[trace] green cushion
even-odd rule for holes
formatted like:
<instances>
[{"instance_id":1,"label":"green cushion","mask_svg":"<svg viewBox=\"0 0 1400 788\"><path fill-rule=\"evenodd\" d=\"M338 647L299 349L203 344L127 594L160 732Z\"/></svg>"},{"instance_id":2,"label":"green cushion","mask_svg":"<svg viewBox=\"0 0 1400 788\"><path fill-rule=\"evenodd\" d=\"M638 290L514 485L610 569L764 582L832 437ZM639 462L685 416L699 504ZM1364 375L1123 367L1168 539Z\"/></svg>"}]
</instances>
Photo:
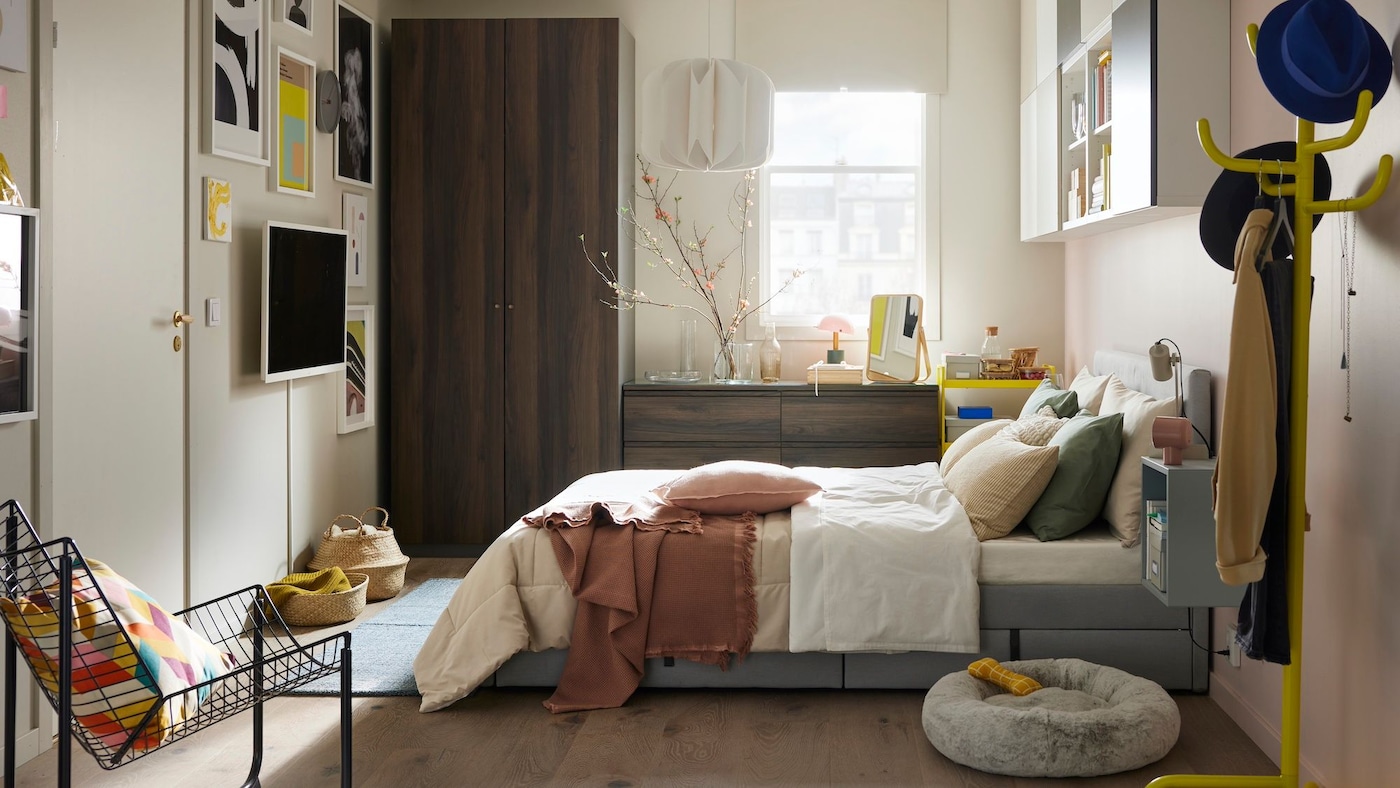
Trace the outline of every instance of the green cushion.
<instances>
[{"instance_id":1,"label":"green cushion","mask_svg":"<svg viewBox=\"0 0 1400 788\"><path fill-rule=\"evenodd\" d=\"M1094 416L1086 410L1071 418L1048 443L1060 448L1056 470L1049 484L1025 518L1026 525L1044 542L1066 537L1088 526L1100 513L1117 468L1122 440L1123 413Z\"/></svg>"},{"instance_id":2,"label":"green cushion","mask_svg":"<svg viewBox=\"0 0 1400 788\"><path fill-rule=\"evenodd\" d=\"M1035 415L1043 406L1050 405L1058 417L1063 418L1073 417L1080 410L1077 392L1070 390L1061 390L1055 387L1054 382L1047 378L1043 380L1038 387L1034 389L1022 408L1019 418L1025 418Z\"/></svg>"}]
</instances>

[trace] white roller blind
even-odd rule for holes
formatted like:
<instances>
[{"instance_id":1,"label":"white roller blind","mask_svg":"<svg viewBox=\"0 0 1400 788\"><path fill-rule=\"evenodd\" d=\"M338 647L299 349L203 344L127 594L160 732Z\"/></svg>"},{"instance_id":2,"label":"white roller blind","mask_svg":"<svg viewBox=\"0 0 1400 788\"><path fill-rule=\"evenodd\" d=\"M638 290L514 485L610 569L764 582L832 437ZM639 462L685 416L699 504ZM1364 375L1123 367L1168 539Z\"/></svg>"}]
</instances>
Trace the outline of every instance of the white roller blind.
<instances>
[{"instance_id":1,"label":"white roller blind","mask_svg":"<svg viewBox=\"0 0 1400 788\"><path fill-rule=\"evenodd\" d=\"M938 94L947 91L947 0L736 0L736 58L764 70L772 79L778 91L835 91L843 87L856 92L911 91Z\"/></svg>"}]
</instances>

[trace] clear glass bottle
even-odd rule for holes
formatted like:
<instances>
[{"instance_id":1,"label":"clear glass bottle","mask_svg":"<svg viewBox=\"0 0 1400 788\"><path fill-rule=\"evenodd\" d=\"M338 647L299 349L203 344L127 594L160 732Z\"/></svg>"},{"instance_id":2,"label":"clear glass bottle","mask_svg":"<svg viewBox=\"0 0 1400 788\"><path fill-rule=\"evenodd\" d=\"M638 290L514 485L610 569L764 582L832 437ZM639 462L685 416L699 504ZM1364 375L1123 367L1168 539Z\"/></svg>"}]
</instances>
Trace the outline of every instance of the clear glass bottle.
<instances>
[{"instance_id":1,"label":"clear glass bottle","mask_svg":"<svg viewBox=\"0 0 1400 788\"><path fill-rule=\"evenodd\" d=\"M760 348L760 370L762 383L777 383L781 378L781 347L776 337L774 324L768 322L765 326L765 339Z\"/></svg>"},{"instance_id":2,"label":"clear glass bottle","mask_svg":"<svg viewBox=\"0 0 1400 788\"><path fill-rule=\"evenodd\" d=\"M992 358L996 359L1005 358L998 336L998 326L988 326L986 329L986 335L981 350L981 355L983 359L987 359Z\"/></svg>"}]
</instances>

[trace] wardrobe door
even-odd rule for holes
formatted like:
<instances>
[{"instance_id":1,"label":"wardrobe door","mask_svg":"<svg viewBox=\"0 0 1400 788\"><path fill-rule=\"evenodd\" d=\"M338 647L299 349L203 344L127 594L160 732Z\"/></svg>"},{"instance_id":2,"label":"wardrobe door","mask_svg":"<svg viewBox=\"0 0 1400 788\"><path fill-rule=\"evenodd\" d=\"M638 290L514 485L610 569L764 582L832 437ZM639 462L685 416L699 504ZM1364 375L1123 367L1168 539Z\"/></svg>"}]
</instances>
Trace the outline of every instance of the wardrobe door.
<instances>
[{"instance_id":1,"label":"wardrobe door","mask_svg":"<svg viewBox=\"0 0 1400 788\"><path fill-rule=\"evenodd\" d=\"M508 525L504 503L503 361L505 309L503 270L504 94L504 24L499 20L393 20L389 301L390 370L384 389L390 401L390 488L394 527L402 541L417 544L487 544Z\"/></svg>"},{"instance_id":2,"label":"wardrobe door","mask_svg":"<svg viewBox=\"0 0 1400 788\"><path fill-rule=\"evenodd\" d=\"M603 303L616 298L584 259L578 236L582 235L596 261L604 250L617 259L619 51L620 22L615 19L514 19L506 21L506 213L510 225L506 240L508 310L506 332L507 513L511 518L528 512L586 473L620 467L620 386L618 378L618 313Z\"/></svg>"}]
</instances>

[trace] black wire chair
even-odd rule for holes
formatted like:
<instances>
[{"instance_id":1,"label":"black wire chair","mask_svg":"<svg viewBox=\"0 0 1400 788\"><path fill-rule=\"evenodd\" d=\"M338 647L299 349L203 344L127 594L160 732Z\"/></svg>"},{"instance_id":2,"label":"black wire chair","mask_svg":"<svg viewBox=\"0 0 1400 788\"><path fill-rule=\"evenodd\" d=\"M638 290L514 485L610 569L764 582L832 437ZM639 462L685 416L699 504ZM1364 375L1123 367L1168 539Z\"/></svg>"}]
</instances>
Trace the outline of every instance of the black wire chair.
<instances>
[{"instance_id":1,"label":"black wire chair","mask_svg":"<svg viewBox=\"0 0 1400 788\"><path fill-rule=\"evenodd\" d=\"M351 636L347 631L305 645L299 644L259 584L173 614L235 660L232 668L218 677L150 702L149 689L138 696L114 686L115 656L135 665L130 677L146 687L155 687L154 681L74 542L69 537L42 542L18 502L11 500L0 506L5 528L0 570L3 593L22 612L21 601L33 610L36 599L51 612L42 615L5 617L5 787L15 785L17 659L21 654L71 736L58 736L58 785L67 788L71 783L71 746L73 739L105 769L116 769L251 707L253 714L253 757L245 788L258 787L263 754L263 703L313 680L340 674L341 785L349 788L352 779ZM73 648L73 630L99 634L88 643L103 654L81 653ZM73 712L73 686L85 688L82 695L84 712L97 710L82 722ZM73 602L75 592L90 601L76 620ZM18 647L21 637L39 648ZM45 654L68 654L71 658L54 660ZM197 704L185 702L192 697L205 699ZM105 717L106 726L90 724ZM158 720L179 720L164 726ZM176 710L193 708L187 715Z\"/></svg>"}]
</instances>

